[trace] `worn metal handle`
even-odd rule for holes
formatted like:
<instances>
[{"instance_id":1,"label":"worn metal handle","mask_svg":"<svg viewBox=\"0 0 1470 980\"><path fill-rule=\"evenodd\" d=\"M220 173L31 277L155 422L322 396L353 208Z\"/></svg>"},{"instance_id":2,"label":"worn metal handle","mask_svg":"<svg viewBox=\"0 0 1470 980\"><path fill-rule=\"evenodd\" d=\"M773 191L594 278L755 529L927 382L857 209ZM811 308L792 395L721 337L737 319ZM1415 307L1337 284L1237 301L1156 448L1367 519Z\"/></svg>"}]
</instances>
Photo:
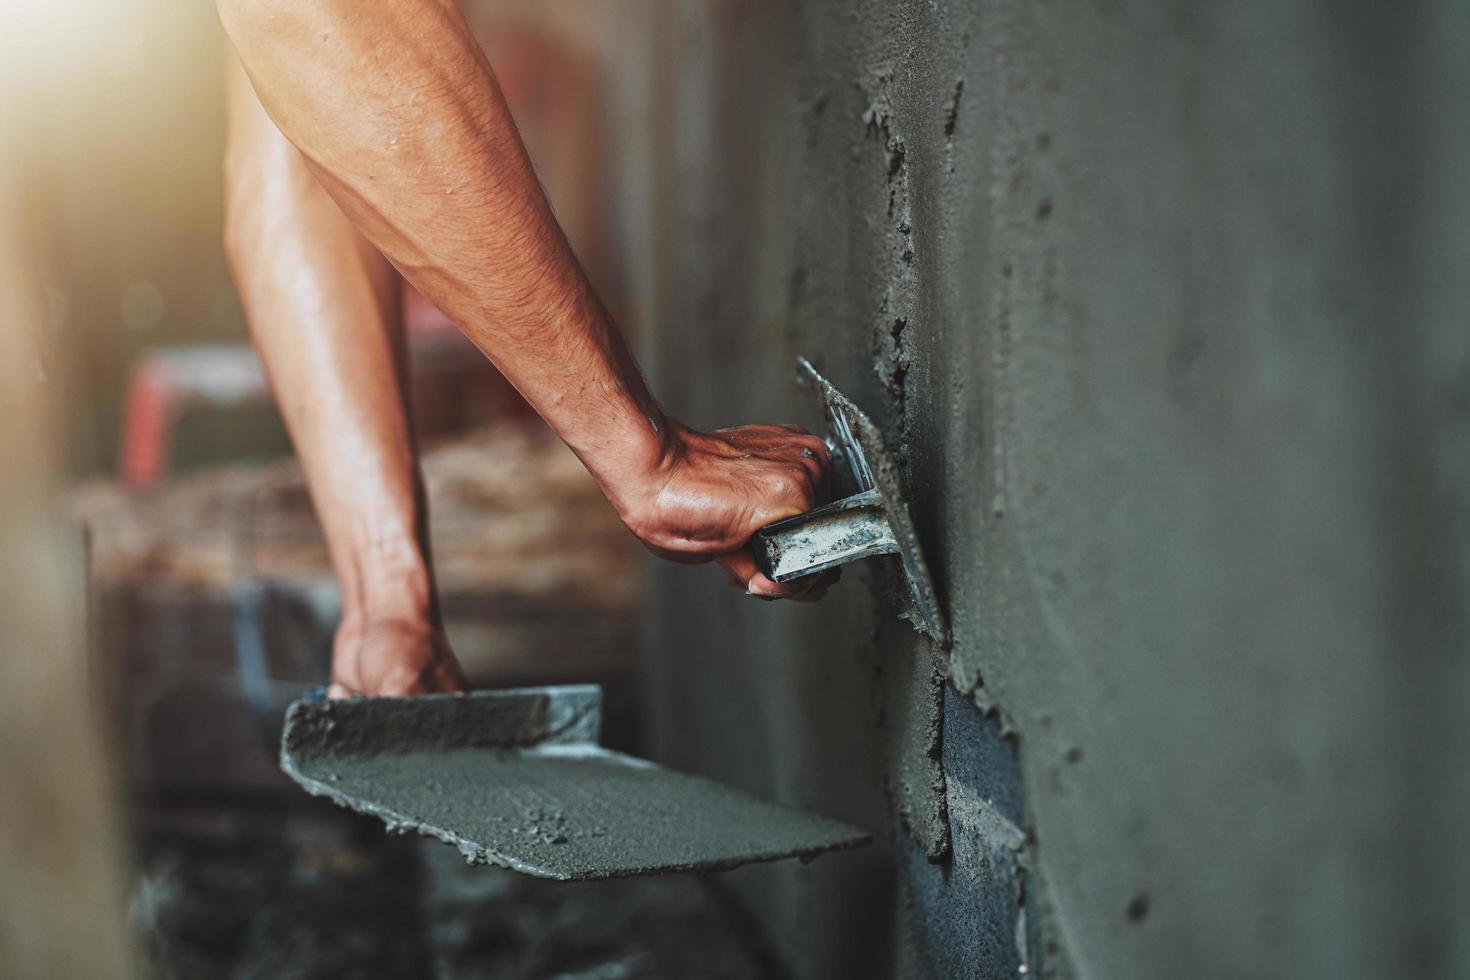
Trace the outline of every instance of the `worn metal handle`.
<instances>
[{"instance_id":1,"label":"worn metal handle","mask_svg":"<svg viewBox=\"0 0 1470 980\"><path fill-rule=\"evenodd\" d=\"M772 581L783 583L870 556L895 553L899 550L878 491L871 489L824 505L809 512L766 525L754 534L750 542L757 566Z\"/></svg>"}]
</instances>

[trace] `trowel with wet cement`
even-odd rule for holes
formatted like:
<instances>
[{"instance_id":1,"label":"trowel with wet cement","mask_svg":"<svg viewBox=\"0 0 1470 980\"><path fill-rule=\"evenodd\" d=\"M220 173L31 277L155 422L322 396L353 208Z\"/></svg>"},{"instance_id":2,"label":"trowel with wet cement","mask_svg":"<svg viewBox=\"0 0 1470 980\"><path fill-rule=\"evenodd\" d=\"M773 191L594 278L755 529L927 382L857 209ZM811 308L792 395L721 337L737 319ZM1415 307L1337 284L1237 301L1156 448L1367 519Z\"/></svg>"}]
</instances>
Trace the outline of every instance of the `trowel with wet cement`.
<instances>
[{"instance_id":1,"label":"trowel with wet cement","mask_svg":"<svg viewBox=\"0 0 1470 980\"><path fill-rule=\"evenodd\" d=\"M750 543L758 568L773 581L784 583L862 559L891 555L897 556L907 593L907 606L899 612L920 631L944 647L948 644L947 624L919 544L896 461L873 421L804 358L797 358L798 382L815 397L826 417L834 499L831 503L757 530Z\"/></svg>"},{"instance_id":2,"label":"trowel with wet cement","mask_svg":"<svg viewBox=\"0 0 1470 980\"><path fill-rule=\"evenodd\" d=\"M392 832L415 831L456 846L470 862L502 866L545 879L574 880L681 871L713 871L752 862L811 857L868 843L868 832L805 811L763 801L709 779L683 774L598 745L602 690L593 684L461 694L343 700L303 699L289 706L282 739L281 768L307 791L384 821ZM947 631L899 484L898 469L871 421L803 359L798 376L821 403L829 423L834 485L843 496L832 503L762 529L751 542L759 565L770 578L783 582L873 555L897 555L913 606L904 612L919 629L942 643Z\"/></svg>"}]
</instances>

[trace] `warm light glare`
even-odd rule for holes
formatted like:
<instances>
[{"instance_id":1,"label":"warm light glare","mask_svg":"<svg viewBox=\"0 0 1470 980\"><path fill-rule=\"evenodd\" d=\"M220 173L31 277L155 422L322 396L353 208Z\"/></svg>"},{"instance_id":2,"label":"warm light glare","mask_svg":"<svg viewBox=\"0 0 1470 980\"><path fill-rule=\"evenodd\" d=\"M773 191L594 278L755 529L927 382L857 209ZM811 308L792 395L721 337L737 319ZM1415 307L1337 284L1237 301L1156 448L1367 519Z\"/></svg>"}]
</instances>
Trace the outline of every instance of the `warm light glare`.
<instances>
[{"instance_id":1,"label":"warm light glare","mask_svg":"<svg viewBox=\"0 0 1470 980\"><path fill-rule=\"evenodd\" d=\"M79 19L95 16L104 8L120 6L113 0L7 0L0 8L0 26L8 30L54 24L74 23Z\"/></svg>"},{"instance_id":2,"label":"warm light glare","mask_svg":"<svg viewBox=\"0 0 1470 980\"><path fill-rule=\"evenodd\" d=\"M160 12L153 3L129 3L124 0L2 0L0 7L0 68L23 88L52 83L59 77L85 75L89 64L106 57L109 37L126 36L158 18Z\"/></svg>"}]
</instances>

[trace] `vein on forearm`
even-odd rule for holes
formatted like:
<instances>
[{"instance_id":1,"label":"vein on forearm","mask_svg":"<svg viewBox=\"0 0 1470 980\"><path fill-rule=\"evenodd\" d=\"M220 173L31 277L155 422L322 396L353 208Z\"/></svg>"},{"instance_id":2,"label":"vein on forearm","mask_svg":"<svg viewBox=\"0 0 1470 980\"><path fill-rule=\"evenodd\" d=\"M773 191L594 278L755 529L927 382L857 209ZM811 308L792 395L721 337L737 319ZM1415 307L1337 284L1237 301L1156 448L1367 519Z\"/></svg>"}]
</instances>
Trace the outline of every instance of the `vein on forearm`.
<instances>
[{"instance_id":1,"label":"vein on forearm","mask_svg":"<svg viewBox=\"0 0 1470 980\"><path fill-rule=\"evenodd\" d=\"M630 422L655 428L658 411L613 323L591 288L553 216L493 75L457 10L432 0L414 0L365 8L339 0L307 0L268 17L273 28L231 31L266 107L360 230L420 289L442 308L597 472L595 456L625 436Z\"/></svg>"}]
</instances>

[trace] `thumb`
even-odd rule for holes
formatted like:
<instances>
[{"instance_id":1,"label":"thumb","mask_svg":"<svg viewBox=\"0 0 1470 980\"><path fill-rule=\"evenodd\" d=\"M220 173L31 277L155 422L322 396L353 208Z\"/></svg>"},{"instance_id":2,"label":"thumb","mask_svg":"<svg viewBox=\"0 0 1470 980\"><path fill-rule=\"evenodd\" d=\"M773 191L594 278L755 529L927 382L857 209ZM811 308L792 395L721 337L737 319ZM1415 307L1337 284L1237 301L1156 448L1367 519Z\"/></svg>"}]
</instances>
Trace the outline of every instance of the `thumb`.
<instances>
[{"instance_id":1,"label":"thumb","mask_svg":"<svg viewBox=\"0 0 1470 980\"><path fill-rule=\"evenodd\" d=\"M773 599L793 596L801 593L804 588L781 584L772 580L760 571L749 548L744 549L719 556L716 560L726 571L732 585L743 589L747 594L762 598Z\"/></svg>"}]
</instances>

